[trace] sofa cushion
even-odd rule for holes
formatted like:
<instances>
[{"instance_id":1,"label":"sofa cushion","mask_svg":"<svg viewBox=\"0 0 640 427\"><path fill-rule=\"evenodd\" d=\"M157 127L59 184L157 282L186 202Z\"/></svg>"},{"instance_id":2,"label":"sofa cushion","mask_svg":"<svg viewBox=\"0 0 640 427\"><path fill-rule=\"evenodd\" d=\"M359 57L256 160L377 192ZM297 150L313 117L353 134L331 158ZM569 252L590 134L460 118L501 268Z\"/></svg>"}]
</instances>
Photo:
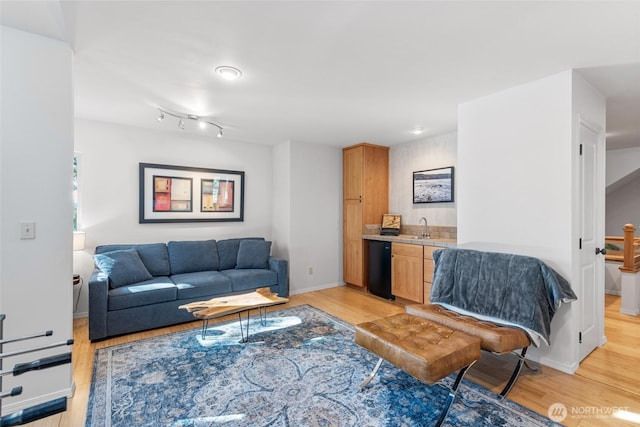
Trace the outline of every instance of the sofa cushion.
<instances>
[{"instance_id":1,"label":"sofa cushion","mask_svg":"<svg viewBox=\"0 0 640 427\"><path fill-rule=\"evenodd\" d=\"M273 270L257 269L235 269L231 270L227 270L220 272L230 279L232 284L232 289L234 292L246 290L250 290L252 291L260 287L269 287L277 284L277 275Z\"/></svg>"},{"instance_id":2,"label":"sofa cushion","mask_svg":"<svg viewBox=\"0 0 640 427\"><path fill-rule=\"evenodd\" d=\"M168 258L167 246L163 243L154 243L150 244L122 244L104 245L96 247L95 252L96 254L100 254L117 250L135 249L138 253L147 270L154 276L168 276L170 273L169 256Z\"/></svg>"},{"instance_id":3,"label":"sofa cushion","mask_svg":"<svg viewBox=\"0 0 640 427\"><path fill-rule=\"evenodd\" d=\"M172 275L192 272L218 270L219 269L218 252L215 240L207 240L203 241L171 241L167 244L170 266Z\"/></svg>"},{"instance_id":4,"label":"sofa cushion","mask_svg":"<svg viewBox=\"0 0 640 427\"><path fill-rule=\"evenodd\" d=\"M264 238L258 237L254 237L250 238L237 238L217 241L219 261L220 263L219 270L227 270L236 268L237 257L240 243L245 240L264 240Z\"/></svg>"},{"instance_id":5,"label":"sofa cushion","mask_svg":"<svg viewBox=\"0 0 640 427\"><path fill-rule=\"evenodd\" d=\"M238 269L268 269L268 262L271 246L271 241L244 240L239 245L236 267Z\"/></svg>"},{"instance_id":6,"label":"sofa cushion","mask_svg":"<svg viewBox=\"0 0 640 427\"><path fill-rule=\"evenodd\" d=\"M97 267L109 277L110 283L112 288L116 288L152 279L153 277L143 263L138 253L135 249L129 249L125 250L118 250L94 255L94 259Z\"/></svg>"},{"instance_id":7,"label":"sofa cushion","mask_svg":"<svg viewBox=\"0 0 640 427\"><path fill-rule=\"evenodd\" d=\"M177 288L168 277L156 277L149 280L134 284L113 289L108 292L108 311L118 310L176 300L177 294Z\"/></svg>"},{"instance_id":8,"label":"sofa cushion","mask_svg":"<svg viewBox=\"0 0 640 427\"><path fill-rule=\"evenodd\" d=\"M183 299L217 295L230 292L232 288L231 280L217 271L203 271L173 275L171 277L172 281L176 284L177 289L177 297L179 300Z\"/></svg>"}]
</instances>

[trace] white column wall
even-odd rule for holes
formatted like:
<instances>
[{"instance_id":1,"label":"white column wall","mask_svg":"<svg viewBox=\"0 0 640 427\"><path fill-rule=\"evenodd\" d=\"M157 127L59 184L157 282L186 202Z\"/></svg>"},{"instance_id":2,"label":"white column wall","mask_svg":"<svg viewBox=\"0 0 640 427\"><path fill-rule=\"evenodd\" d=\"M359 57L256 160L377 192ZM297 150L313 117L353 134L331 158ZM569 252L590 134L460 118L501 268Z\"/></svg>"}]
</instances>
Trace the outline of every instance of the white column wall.
<instances>
[{"instance_id":1,"label":"white column wall","mask_svg":"<svg viewBox=\"0 0 640 427\"><path fill-rule=\"evenodd\" d=\"M1 52L0 181L0 312L7 315L4 325L4 339L53 330L53 336L4 345L5 352L63 342L73 337L72 320L72 232L73 108L72 51L66 43L1 26ZM2 399L3 415L71 394L71 365L64 365L15 377L3 376L3 392L21 384L23 392L20 396ZM3 359L4 369L46 356L72 351L68 346ZM20 240L19 225L21 221L35 221L35 239Z\"/></svg>"},{"instance_id":2,"label":"white column wall","mask_svg":"<svg viewBox=\"0 0 640 427\"><path fill-rule=\"evenodd\" d=\"M278 190L273 193L273 212L272 235L274 240L272 248L272 255L289 260L289 246L291 238L291 156L291 142L287 141L273 147L273 188Z\"/></svg>"},{"instance_id":3,"label":"white column wall","mask_svg":"<svg viewBox=\"0 0 640 427\"><path fill-rule=\"evenodd\" d=\"M296 143L291 145L291 176L290 185L291 191L290 265L291 293L296 294L332 287L343 284L342 279L342 150L336 147L314 144Z\"/></svg>"},{"instance_id":4,"label":"white column wall","mask_svg":"<svg viewBox=\"0 0 640 427\"><path fill-rule=\"evenodd\" d=\"M577 191L575 123L578 114L604 128L604 100L592 92L582 79L576 78L571 70L460 105L459 109L458 152L458 246L535 256L546 262L571 282L576 279L576 230L578 219L576 209ZM532 358L563 371L573 373L578 366L577 343L578 306L564 304L557 313L552 324L551 347L543 347L530 352Z\"/></svg>"},{"instance_id":5,"label":"white column wall","mask_svg":"<svg viewBox=\"0 0 640 427\"><path fill-rule=\"evenodd\" d=\"M571 72L566 72L462 104L459 109L458 172L458 242L462 244L474 242L488 242L500 245L521 247L520 252L553 260L557 267L568 277L571 273L570 249L572 196L571 149L572 122L571 117Z\"/></svg>"}]
</instances>

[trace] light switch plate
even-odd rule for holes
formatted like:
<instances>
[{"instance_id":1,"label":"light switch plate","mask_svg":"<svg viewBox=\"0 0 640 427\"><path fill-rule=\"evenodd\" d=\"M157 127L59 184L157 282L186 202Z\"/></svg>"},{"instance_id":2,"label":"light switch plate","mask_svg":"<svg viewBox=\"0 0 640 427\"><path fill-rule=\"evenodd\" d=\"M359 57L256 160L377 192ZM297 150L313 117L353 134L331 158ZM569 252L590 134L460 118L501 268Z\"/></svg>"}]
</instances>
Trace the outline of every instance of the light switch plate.
<instances>
[{"instance_id":1,"label":"light switch plate","mask_svg":"<svg viewBox=\"0 0 640 427\"><path fill-rule=\"evenodd\" d=\"M29 221L24 221L20 222L20 239L34 239L36 238L35 229L35 222Z\"/></svg>"}]
</instances>

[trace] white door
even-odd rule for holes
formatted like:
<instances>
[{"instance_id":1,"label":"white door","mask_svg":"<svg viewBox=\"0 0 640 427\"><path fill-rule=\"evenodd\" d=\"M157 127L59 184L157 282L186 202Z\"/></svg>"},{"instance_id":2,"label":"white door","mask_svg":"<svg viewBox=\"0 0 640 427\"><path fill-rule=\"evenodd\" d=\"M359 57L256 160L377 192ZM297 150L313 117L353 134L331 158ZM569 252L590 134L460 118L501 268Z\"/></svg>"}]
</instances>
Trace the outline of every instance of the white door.
<instances>
[{"instance_id":1,"label":"white door","mask_svg":"<svg viewBox=\"0 0 640 427\"><path fill-rule=\"evenodd\" d=\"M601 131L597 130L580 120L579 125L580 173L580 204L581 216L579 249L580 281L574 289L578 297L577 303L580 311L579 334L579 361L583 360L590 352L600 345L604 332L604 255L596 253L604 244L604 188L603 184L604 160L604 139Z\"/></svg>"}]
</instances>

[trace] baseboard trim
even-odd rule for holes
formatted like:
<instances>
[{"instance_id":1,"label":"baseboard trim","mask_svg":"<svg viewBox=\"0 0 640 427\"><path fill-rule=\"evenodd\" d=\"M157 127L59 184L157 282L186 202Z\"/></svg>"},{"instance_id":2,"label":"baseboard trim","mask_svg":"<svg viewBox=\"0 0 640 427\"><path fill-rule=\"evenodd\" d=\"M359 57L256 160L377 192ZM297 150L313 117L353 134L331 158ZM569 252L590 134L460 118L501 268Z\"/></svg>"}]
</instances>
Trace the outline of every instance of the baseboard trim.
<instances>
[{"instance_id":1,"label":"baseboard trim","mask_svg":"<svg viewBox=\"0 0 640 427\"><path fill-rule=\"evenodd\" d=\"M327 284L314 287L311 288L299 289L294 290L290 289L290 295L295 295L316 291L318 291L331 288L344 286L344 284L336 283L334 284Z\"/></svg>"},{"instance_id":2,"label":"baseboard trim","mask_svg":"<svg viewBox=\"0 0 640 427\"><path fill-rule=\"evenodd\" d=\"M620 309L620 313L633 316L638 316L639 313L640 315L640 310L638 309L630 310L622 308Z\"/></svg>"},{"instance_id":3,"label":"baseboard trim","mask_svg":"<svg viewBox=\"0 0 640 427\"><path fill-rule=\"evenodd\" d=\"M527 359L542 365L558 370L567 374L573 375L577 370L579 366L579 363L564 364L544 357L536 357L536 355L531 355L531 358L527 353Z\"/></svg>"}]
</instances>

